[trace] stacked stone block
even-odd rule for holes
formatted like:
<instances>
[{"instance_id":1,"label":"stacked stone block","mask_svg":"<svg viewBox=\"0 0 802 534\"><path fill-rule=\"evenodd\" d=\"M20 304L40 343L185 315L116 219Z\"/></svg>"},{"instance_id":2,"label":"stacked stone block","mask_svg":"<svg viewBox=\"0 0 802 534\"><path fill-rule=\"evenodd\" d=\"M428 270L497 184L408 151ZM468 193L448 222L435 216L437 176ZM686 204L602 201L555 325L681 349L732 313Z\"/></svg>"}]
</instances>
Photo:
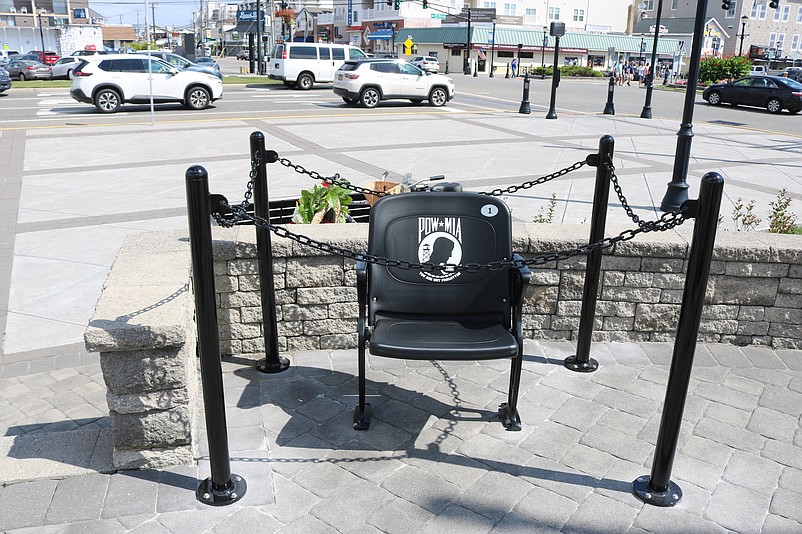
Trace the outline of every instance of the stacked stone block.
<instances>
[{"instance_id":1,"label":"stacked stone block","mask_svg":"<svg viewBox=\"0 0 802 534\"><path fill-rule=\"evenodd\" d=\"M193 319L193 298L191 293L189 247L183 233L172 232L159 234L132 234L126 239L106 281L94 315L85 333L86 350L100 353L100 361L106 386L113 441L113 465L119 469L148 468L192 462L197 453L199 395L196 331Z\"/></svg>"}]
</instances>

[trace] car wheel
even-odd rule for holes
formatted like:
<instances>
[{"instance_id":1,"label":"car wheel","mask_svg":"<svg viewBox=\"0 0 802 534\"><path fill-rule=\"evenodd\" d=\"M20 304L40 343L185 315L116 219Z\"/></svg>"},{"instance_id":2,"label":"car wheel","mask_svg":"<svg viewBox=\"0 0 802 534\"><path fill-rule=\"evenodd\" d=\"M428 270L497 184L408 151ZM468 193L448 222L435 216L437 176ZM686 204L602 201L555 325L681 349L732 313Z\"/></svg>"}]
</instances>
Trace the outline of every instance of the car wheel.
<instances>
[{"instance_id":1,"label":"car wheel","mask_svg":"<svg viewBox=\"0 0 802 534\"><path fill-rule=\"evenodd\" d=\"M18 76L18 80L21 81L25 81L26 79L23 73L20 73Z\"/></svg>"},{"instance_id":2,"label":"car wheel","mask_svg":"<svg viewBox=\"0 0 802 534\"><path fill-rule=\"evenodd\" d=\"M117 111L121 104L121 98L118 92L112 89L102 89L96 93L94 100L94 104L98 111L102 113L112 113Z\"/></svg>"},{"instance_id":3,"label":"car wheel","mask_svg":"<svg viewBox=\"0 0 802 534\"><path fill-rule=\"evenodd\" d=\"M186 95L185 104L187 108L195 110L201 110L207 108L211 102L209 91L202 87L197 86L189 89Z\"/></svg>"},{"instance_id":4,"label":"car wheel","mask_svg":"<svg viewBox=\"0 0 802 534\"><path fill-rule=\"evenodd\" d=\"M422 103L423 99L419 98L413 98L409 100L414 104L418 104Z\"/></svg>"},{"instance_id":5,"label":"car wheel","mask_svg":"<svg viewBox=\"0 0 802 534\"><path fill-rule=\"evenodd\" d=\"M432 91L429 97L429 102L432 106L436 107L440 107L445 105L448 100L448 96L444 88L439 87L435 87Z\"/></svg>"},{"instance_id":6,"label":"car wheel","mask_svg":"<svg viewBox=\"0 0 802 534\"><path fill-rule=\"evenodd\" d=\"M66 79L71 80L72 78L72 69L69 69L66 73Z\"/></svg>"},{"instance_id":7,"label":"car wheel","mask_svg":"<svg viewBox=\"0 0 802 534\"><path fill-rule=\"evenodd\" d=\"M298 77L297 84L298 88L302 90L308 90L312 88L314 81L311 75L307 74L302 74Z\"/></svg>"},{"instance_id":8,"label":"car wheel","mask_svg":"<svg viewBox=\"0 0 802 534\"><path fill-rule=\"evenodd\" d=\"M713 91L708 95L707 100L710 105L720 105L721 103L721 97L719 92Z\"/></svg>"},{"instance_id":9,"label":"car wheel","mask_svg":"<svg viewBox=\"0 0 802 534\"><path fill-rule=\"evenodd\" d=\"M802 109L789 109L789 113L793 114L797 114L801 112L799 111L802 111Z\"/></svg>"},{"instance_id":10,"label":"car wheel","mask_svg":"<svg viewBox=\"0 0 802 534\"><path fill-rule=\"evenodd\" d=\"M766 109L771 113L778 113L782 111L782 104L780 100L775 98L773 98L768 101L766 105Z\"/></svg>"},{"instance_id":11,"label":"car wheel","mask_svg":"<svg viewBox=\"0 0 802 534\"><path fill-rule=\"evenodd\" d=\"M363 90L360 97L360 102L364 107L368 108L372 108L376 107L381 99L379 91L375 88L370 87Z\"/></svg>"}]
</instances>

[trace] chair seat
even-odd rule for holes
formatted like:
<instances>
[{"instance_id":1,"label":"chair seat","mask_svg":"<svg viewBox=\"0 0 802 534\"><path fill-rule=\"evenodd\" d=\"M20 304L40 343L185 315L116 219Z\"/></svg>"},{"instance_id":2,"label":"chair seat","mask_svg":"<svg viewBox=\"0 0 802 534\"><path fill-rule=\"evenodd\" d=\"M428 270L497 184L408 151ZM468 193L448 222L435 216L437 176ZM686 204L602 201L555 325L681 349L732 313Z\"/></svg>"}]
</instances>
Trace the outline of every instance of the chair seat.
<instances>
[{"instance_id":1,"label":"chair seat","mask_svg":"<svg viewBox=\"0 0 802 534\"><path fill-rule=\"evenodd\" d=\"M517 357L518 345L514 336L501 325L497 323L466 321L421 319L413 318L377 317L370 339L370 353L379 356L407 359L428 360L485 360Z\"/></svg>"}]
</instances>

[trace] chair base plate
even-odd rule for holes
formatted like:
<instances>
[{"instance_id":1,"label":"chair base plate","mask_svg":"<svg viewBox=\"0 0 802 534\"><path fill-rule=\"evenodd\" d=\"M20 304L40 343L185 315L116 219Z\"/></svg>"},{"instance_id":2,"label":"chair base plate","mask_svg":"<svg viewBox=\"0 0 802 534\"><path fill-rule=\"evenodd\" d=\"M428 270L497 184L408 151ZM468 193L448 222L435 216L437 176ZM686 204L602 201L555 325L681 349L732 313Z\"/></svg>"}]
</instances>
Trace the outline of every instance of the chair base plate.
<instances>
[{"instance_id":1,"label":"chair base plate","mask_svg":"<svg viewBox=\"0 0 802 534\"><path fill-rule=\"evenodd\" d=\"M510 410L508 403L502 403L498 409L498 413L504 426L507 431L520 431L522 427L519 415L517 410Z\"/></svg>"}]
</instances>

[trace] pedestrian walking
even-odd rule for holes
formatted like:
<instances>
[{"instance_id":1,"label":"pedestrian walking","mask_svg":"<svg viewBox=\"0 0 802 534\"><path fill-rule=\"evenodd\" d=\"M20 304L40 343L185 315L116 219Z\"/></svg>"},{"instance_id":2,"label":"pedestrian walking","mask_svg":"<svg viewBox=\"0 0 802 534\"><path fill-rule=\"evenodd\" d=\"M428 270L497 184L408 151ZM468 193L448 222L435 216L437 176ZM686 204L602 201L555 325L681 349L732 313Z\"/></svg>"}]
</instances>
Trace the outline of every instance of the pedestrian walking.
<instances>
[{"instance_id":1,"label":"pedestrian walking","mask_svg":"<svg viewBox=\"0 0 802 534\"><path fill-rule=\"evenodd\" d=\"M518 64L516 58L513 58L512 62L511 63L512 77L515 78L517 77L517 70Z\"/></svg>"}]
</instances>

